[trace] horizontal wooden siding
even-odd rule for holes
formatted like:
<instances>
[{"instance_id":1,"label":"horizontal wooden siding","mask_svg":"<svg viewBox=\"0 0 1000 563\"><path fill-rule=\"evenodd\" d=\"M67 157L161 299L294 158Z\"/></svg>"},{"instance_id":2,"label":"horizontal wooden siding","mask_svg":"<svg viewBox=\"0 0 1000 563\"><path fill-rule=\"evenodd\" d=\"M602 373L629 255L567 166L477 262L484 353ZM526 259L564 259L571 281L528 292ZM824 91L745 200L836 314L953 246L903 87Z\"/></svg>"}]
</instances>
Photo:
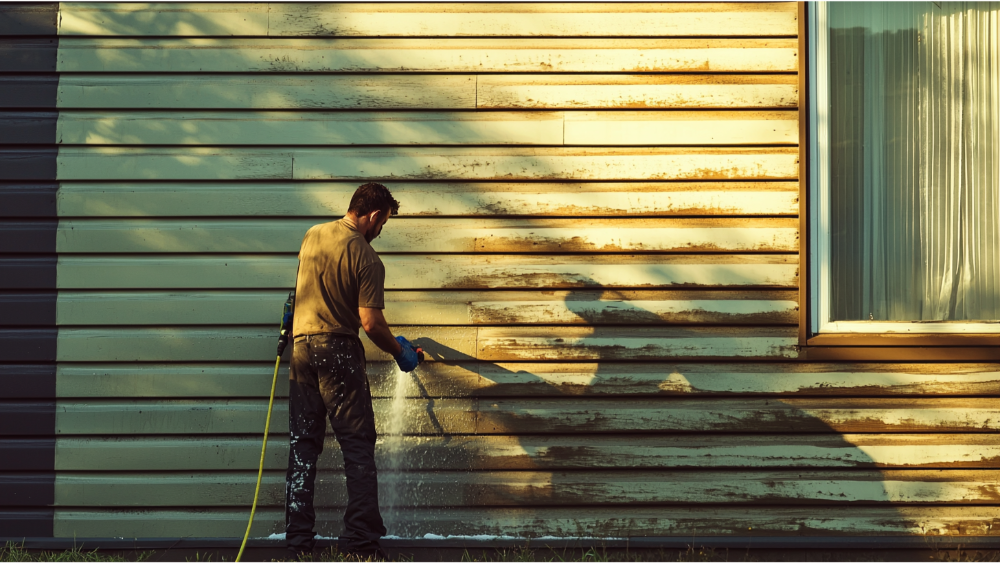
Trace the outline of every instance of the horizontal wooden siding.
<instances>
[{"instance_id":1,"label":"horizontal wooden siding","mask_svg":"<svg viewBox=\"0 0 1000 563\"><path fill-rule=\"evenodd\" d=\"M387 267L387 316L395 331L416 339L432 360L399 383L387 357L366 341L378 425L384 429L397 384L405 385L406 430L380 439L377 452L390 535L459 534L588 537L726 535L991 535L1000 444L995 435L1000 373L992 364L876 364L799 362L799 9L792 3L620 4L59 4L57 11L16 11L24 33L2 27L0 114L0 311L18 320L0 328L0 381L22 382L0 405L0 455L13 461L0 475L1 489L39 492L2 496L5 523L32 514L58 537L237 537L248 518L280 305L293 283L297 246L309 225L339 217L358 183L383 180L401 202L401 213L374 243ZM254 536L282 532L287 384L283 367ZM319 533L336 536L345 499L339 452L330 438L318 478Z\"/></svg>"}]
</instances>

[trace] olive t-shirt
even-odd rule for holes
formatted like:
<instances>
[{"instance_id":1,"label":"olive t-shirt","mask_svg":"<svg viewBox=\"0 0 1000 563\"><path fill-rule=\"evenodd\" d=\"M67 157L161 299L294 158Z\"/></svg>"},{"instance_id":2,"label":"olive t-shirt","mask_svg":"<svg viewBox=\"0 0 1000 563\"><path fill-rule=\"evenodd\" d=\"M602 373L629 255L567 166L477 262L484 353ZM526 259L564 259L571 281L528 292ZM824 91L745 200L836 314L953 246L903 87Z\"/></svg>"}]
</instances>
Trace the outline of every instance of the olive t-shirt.
<instances>
[{"instance_id":1,"label":"olive t-shirt","mask_svg":"<svg viewBox=\"0 0 1000 563\"><path fill-rule=\"evenodd\" d=\"M350 222L341 220L316 225L308 230L301 245L296 287L293 336L327 333L334 333L357 336L361 323L358 307L384 309L384 267L377 253Z\"/></svg>"}]
</instances>

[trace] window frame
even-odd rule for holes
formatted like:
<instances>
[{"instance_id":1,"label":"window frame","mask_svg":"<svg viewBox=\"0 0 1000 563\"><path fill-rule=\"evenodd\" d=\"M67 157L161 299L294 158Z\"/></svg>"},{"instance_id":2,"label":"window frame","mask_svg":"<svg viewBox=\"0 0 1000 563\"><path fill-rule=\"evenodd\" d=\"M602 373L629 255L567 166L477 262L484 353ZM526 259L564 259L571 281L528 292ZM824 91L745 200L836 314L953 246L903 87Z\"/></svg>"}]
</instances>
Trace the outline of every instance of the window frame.
<instances>
[{"instance_id":1,"label":"window frame","mask_svg":"<svg viewBox=\"0 0 1000 563\"><path fill-rule=\"evenodd\" d=\"M829 179L830 164L829 141L829 79L827 59L829 39L828 2L799 2L799 45L801 54L799 74L800 162L800 310L799 339L802 359L828 360L887 361L941 360L950 361L1000 361L1000 323L965 323L961 330L953 328L957 323L834 321L821 321L830 309L830 257L829 232L830 222Z\"/></svg>"}]
</instances>

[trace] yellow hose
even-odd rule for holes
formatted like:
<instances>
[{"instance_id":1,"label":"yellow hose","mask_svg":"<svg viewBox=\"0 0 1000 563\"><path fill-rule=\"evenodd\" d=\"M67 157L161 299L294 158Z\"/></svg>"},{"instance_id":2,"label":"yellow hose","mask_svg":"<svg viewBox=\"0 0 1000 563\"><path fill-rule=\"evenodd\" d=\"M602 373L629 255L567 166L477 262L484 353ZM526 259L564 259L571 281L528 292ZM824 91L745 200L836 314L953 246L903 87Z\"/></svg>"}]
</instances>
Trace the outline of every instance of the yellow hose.
<instances>
[{"instance_id":1,"label":"yellow hose","mask_svg":"<svg viewBox=\"0 0 1000 563\"><path fill-rule=\"evenodd\" d=\"M267 441L278 372L281 356L277 356L271 388L266 420L260 462L252 507L249 522L238 554L236 558L236 562L240 561L246 545L255 514L256 505L258 500L264 465Z\"/></svg>"}]
</instances>

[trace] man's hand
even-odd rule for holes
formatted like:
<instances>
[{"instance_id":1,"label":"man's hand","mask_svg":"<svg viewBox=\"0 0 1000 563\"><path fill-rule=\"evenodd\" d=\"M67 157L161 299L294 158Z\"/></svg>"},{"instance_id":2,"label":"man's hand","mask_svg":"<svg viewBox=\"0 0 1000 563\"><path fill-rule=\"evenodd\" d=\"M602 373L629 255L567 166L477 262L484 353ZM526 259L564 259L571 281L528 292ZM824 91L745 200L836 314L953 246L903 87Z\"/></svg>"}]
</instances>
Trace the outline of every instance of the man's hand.
<instances>
[{"instance_id":1,"label":"man's hand","mask_svg":"<svg viewBox=\"0 0 1000 563\"><path fill-rule=\"evenodd\" d=\"M396 339L401 346L402 350L400 354L395 359L400 369L404 372L408 373L414 370L419 364L422 358L422 355L417 348L413 345L403 336L397 336Z\"/></svg>"},{"instance_id":2,"label":"man's hand","mask_svg":"<svg viewBox=\"0 0 1000 563\"><path fill-rule=\"evenodd\" d=\"M382 350L388 353L394 358L398 357L402 352L402 347L392 334L384 317L382 309L359 307L359 315L361 319L363 329L371 341Z\"/></svg>"}]
</instances>

